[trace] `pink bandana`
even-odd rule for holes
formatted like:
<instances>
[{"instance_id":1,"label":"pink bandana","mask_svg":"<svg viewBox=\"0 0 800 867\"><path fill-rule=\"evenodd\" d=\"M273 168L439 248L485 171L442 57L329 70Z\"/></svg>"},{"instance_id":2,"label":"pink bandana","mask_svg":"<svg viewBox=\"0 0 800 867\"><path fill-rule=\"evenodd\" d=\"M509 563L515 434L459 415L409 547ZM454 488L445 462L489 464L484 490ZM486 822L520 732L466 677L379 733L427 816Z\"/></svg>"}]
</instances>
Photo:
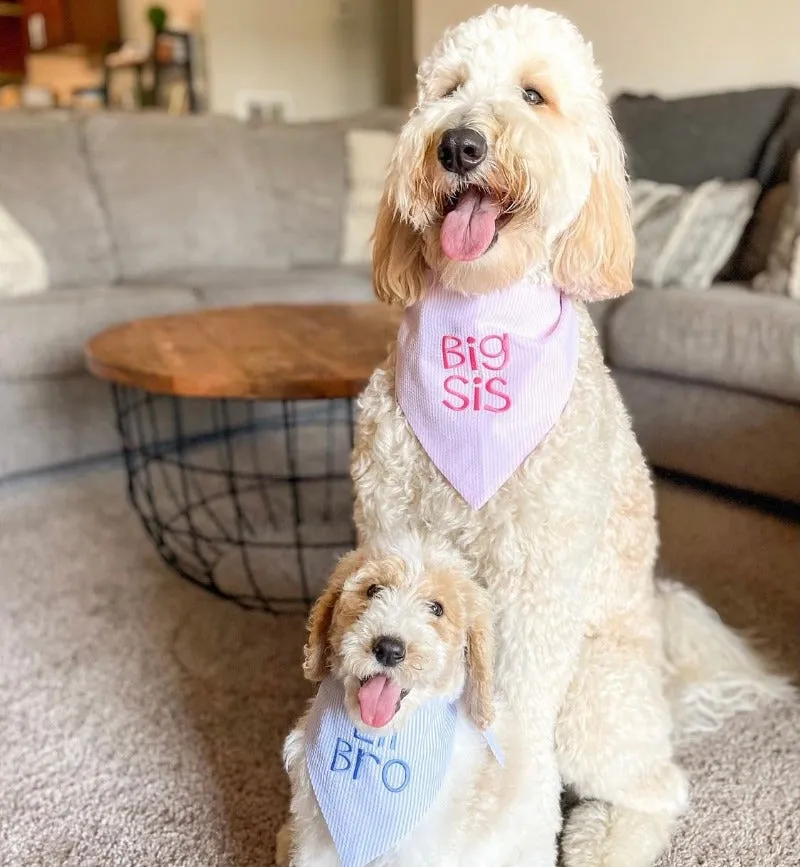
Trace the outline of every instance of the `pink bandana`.
<instances>
[{"instance_id":1,"label":"pink bandana","mask_svg":"<svg viewBox=\"0 0 800 867\"><path fill-rule=\"evenodd\" d=\"M550 431L565 407L575 379L578 356L578 322L572 303L553 286L542 286L529 279L487 295L464 295L434 284L421 301L406 310L397 340L396 398L418 440L438 469L474 510L483 507Z\"/></svg>"}]
</instances>

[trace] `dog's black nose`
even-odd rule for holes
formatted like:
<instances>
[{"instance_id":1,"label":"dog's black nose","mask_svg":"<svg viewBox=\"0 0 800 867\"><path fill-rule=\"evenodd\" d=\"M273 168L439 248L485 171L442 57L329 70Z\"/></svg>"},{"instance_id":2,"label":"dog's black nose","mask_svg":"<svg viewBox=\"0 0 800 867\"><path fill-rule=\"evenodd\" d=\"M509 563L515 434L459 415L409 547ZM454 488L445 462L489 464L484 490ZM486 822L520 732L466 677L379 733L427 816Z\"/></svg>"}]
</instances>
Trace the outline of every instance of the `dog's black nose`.
<instances>
[{"instance_id":1,"label":"dog's black nose","mask_svg":"<svg viewBox=\"0 0 800 867\"><path fill-rule=\"evenodd\" d=\"M376 659L383 665L389 667L395 667L405 658L406 652L406 648L404 642L398 638L386 636L381 636L373 643L373 653Z\"/></svg>"},{"instance_id":2,"label":"dog's black nose","mask_svg":"<svg viewBox=\"0 0 800 867\"><path fill-rule=\"evenodd\" d=\"M485 160L487 153L487 143L485 138L476 130L466 127L459 127L444 131L438 149L438 158L440 163L447 171L465 175L476 168Z\"/></svg>"}]
</instances>

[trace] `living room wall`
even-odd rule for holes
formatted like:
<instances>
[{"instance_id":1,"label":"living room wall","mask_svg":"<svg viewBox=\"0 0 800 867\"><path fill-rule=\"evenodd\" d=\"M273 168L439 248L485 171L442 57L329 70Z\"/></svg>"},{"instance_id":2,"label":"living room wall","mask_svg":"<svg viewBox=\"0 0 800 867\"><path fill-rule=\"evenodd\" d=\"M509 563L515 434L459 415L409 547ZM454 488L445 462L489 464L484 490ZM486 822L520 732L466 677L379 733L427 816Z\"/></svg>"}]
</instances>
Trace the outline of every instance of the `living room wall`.
<instances>
[{"instance_id":1,"label":"living room wall","mask_svg":"<svg viewBox=\"0 0 800 867\"><path fill-rule=\"evenodd\" d=\"M206 32L210 98L212 111L235 114L248 93L274 93L287 97L286 118L294 120L332 118L369 109L380 103L383 78L381 73L379 12L381 0L320 0L293 2L282 0L206 0Z\"/></svg>"},{"instance_id":2,"label":"living room wall","mask_svg":"<svg viewBox=\"0 0 800 867\"><path fill-rule=\"evenodd\" d=\"M677 0L667 3L658 0L551 0L543 4L570 17L594 43L596 55L604 70L605 88L610 96L622 90L676 95L781 83L800 84L800 2L793 0ZM485 0L415 0L415 50L418 60L428 52L444 28L485 9L490 3Z\"/></svg>"}]
</instances>

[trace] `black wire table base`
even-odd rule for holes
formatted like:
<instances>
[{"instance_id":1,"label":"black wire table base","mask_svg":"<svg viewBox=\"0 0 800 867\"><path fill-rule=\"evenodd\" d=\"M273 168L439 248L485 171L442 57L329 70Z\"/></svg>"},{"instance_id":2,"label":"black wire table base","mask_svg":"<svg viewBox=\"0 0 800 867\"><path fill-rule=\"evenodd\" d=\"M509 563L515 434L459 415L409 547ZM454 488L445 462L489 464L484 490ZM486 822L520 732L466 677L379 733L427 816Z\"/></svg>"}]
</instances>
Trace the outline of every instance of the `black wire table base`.
<instances>
[{"instance_id":1,"label":"black wire table base","mask_svg":"<svg viewBox=\"0 0 800 867\"><path fill-rule=\"evenodd\" d=\"M191 399L155 394L115 384L111 386L127 476L129 498L162 560L180 576L218 596L250 609L261 609L275 614L306 611L326 582L337 556L355 546L349 461L354 432L353 400L258 402L253 401Z\"/></svg>"}]
</instances>

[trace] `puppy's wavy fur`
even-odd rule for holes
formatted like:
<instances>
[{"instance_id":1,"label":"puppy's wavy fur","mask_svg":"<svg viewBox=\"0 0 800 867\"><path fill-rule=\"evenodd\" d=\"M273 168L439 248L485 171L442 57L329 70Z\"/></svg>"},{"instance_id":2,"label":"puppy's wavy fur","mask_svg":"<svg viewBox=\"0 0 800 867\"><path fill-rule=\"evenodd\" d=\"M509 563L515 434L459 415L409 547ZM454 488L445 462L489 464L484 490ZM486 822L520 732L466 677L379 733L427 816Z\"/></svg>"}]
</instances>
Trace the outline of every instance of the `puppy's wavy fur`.
<instances>
[{"instance_id":1,"label":"puppy's wavy fur","mask_svg":"<svg viewBox=\"0 0 800 867\"><path fill-rule=\"evenodd\" d=\"M485 858L481 867L554 867L562 780L586 801L571 813L562 837L565 867L646 867L659 855L687 801L687 780L673 758L673 737L720 724L731 713L789 693L784 681L769 674L756 656L697 599L678 585L655 583L653 575L658 543L651 481L619 394L604 365L592 321L581 302L618 296L630 291L633 247L623 155L589 47L572 24L554 13L522 6L493 9L449 31L420 68L418 103L398 140L375 232L374 277L376 293L385 301L406 305L423 296L432 273L447 286L468 293L492 292L528 274L558 285L575 300L580 323L579 365L571 398L552 432L487 505L473 512L436 470L412 433L395 400L395 354L376 371L360 402L360 419L352 467L357 496L356 517L361 543L375 546L411 531L452 544L491 592L496 612L498 693L510 707L527 745L515 768L524 781L533 836L523 859ZM474 262L450 261L441 250L439 236L445 205L468 181L491 193L510 217L492 248ZM488 157L467 180L444 170L436 159L437 142L445 129L465 125L479 130L488 142ZM524 88L536 88L544 102L533 106L523 99ZM425 863L469 864L445 859Z\"/></svg>"},{"instance_id":2,"label":"puppy's wavy fur","mask_svg":"<svg viewBox=\"0 0 800 867\"><path fill-rule=\"evenodd\" d=\"M515 767L525 744L504 706L495 703L492 615L489 595L473 578L461 558L441 545L424 545L411 536L380 552L355 551L343 558L311 614L305 666L306 676L315 681L331 675L344 683L347 711L360 730L370 730L360 719L357 694L361 679L387 671L378 663L371 649L377 637L389 634L405 641L406 658L387 673L408 692L391 725L400 730L411 712L433 698L460 702L462 709L458 719L452 757L438 799L419 825L394 849L374 863L383 867L405 867L418 864L454 865L519 864L530 842L528 798ZM291 820L280 836L279 864L300 867L339 867L338 856L314 797L304 759L305 715L285 743L284 757L292 786ZM480 732L490 725L505 754L505 766L501 768ZM430 612L431 602L441 604L444 614L439 618Z\"/></svg>"}]
</instances>

